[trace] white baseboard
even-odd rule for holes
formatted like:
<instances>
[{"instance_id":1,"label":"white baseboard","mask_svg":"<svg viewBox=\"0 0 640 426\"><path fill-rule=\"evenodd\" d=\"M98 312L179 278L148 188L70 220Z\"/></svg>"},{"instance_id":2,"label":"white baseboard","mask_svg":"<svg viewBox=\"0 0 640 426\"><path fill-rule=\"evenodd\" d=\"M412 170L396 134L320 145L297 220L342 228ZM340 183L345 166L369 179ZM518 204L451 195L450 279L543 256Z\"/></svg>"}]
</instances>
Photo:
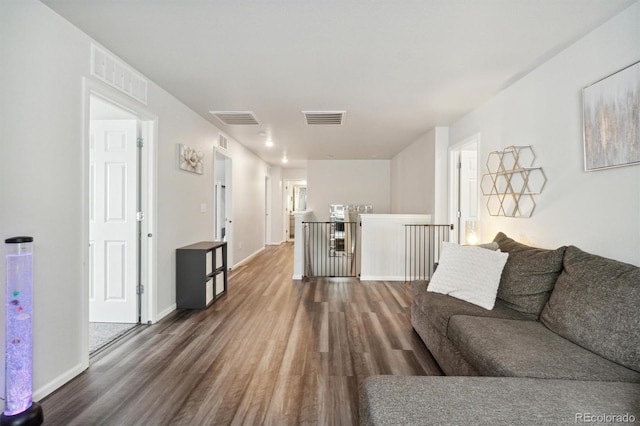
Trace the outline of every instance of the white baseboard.
<instances>
[{"instance_id":1,"label":"white baseboard","mask_svg":"<svg viewBox=\"0 0 640 426\"><path fill-rule=\"evenodd\" d=\"M33 395L33 400L38 401L44 398L64 385L85 371L90 366L79 363L40 388L34 390ZM159 321L171 313L176 310L176 304L174 304L158 314L155 322Z\"/></svg>"},{"instance_id":2,"label":"white baseboard","mask_svg":"<svg viewBox=\"0 0 640 426\"><path fill-rule=\"evenodd\" d=\"M402 276L361 276L360 279L362 281L404 281L406 277Z\"/></svg>"},{"instance_id":3,"label":"white baseboard","mask_svg":"<svg viewBox=\"0 0 640 426\"><path fill-rule=\"evenodd\" d=\"M159 321L177 309L177 308L176 304L172 304L174 305L171 305L167 308L161 312L157 314L157 317L154 323Z\"/></svg>"},{"instance_id":4,"label":"white baseboard","mask_svg":"<svg viewBox=\"0 0 640 426\"><path fill-rule=\"evenodd\" d=\"M256 256L265 249L263 247L258 250L244 259L234 265L233 265L232 269L236 268L244 264L249 262L252 258Z\"/></svg>"},{"instance_id":5,"label":"white baseboard","mask_svg":"<svg viewBox=\"0 0 640 426\"><path fill-rule=\"evenodd\" d=\"M37 389L33 392L33 400L38 401L44 398L56 390L61 387L86 370L89 366L84 366L80 363L65 372L57 377L53 380L41 387Z\"/></svg>"},{"instance_id":6,"label":"white baseboard","mask_svg":"<svg viewBox=\"0 0 640 426\"><path fill-rule=\"evenodd\" d=\"M292 278L294 280L301 280L303 279L303 275L300 275L294 274Z\"/></svg>"}]
</instances>

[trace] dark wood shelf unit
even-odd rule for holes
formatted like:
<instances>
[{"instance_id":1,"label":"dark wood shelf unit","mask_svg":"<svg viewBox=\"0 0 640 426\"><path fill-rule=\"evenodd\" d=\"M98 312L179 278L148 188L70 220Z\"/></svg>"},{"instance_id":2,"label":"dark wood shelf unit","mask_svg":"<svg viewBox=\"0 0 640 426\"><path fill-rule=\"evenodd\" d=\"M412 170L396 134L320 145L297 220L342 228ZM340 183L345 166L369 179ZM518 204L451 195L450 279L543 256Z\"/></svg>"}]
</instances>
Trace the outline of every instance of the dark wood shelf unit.
<instances>
[{"instance_id":1,"label":"dark wood shelf unit","mask_svg":"<svg viewBox=\"0 0 640 426\"><path fill-rule=\"evenodd\" d=\"M176 249L176 304L178 309L204 309L227 292L227 243L223 241L204 241Z\"/></svg>"}]
</instances>

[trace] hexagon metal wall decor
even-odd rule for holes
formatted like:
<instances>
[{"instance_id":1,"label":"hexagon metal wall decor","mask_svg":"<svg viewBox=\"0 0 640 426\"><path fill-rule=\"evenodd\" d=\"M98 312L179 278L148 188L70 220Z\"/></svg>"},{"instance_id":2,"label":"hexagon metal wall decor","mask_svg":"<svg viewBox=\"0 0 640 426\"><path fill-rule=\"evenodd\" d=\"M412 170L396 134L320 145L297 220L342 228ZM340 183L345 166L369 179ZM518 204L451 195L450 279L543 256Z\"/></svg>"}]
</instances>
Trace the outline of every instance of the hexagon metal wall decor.
<instances>
[{"instance_id":1,"label":"hexagon metal wall decor","mask_svg":"<svg viewBox=\"0 0 640 426\"><path fill-rule=\"evenodd\" d=\"M546 176L541 167L533 167L536 156L531 146L512 146L507 147L501 151L494 151L489 154L486 165L489 173L483 175L480 184L483 195L488 197L486 205L490 215L520 218L530 218L536 206L534 195L540 194L546 183Z\"/></svg>"}]
</instances>

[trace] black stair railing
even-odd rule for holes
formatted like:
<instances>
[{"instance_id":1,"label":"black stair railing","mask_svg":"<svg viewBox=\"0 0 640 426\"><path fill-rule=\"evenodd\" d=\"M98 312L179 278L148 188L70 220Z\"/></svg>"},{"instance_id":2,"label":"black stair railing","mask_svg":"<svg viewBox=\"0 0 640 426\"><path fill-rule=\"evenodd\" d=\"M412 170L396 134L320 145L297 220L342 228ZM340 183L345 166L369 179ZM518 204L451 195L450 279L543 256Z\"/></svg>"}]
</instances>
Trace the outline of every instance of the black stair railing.
<instances>
[{"instance_id":1,"label":"black stair railing","mask_svg":"<svg viewBox=\"0 0 640 426\"><path fill-rule=\"evenodd\" d=\"M357 233L357 222L303 222L304 240L304 277L355 277L357 273L356 267Z\"/></svg>"},{"instance_id":2,"label":"black stair railing","mask_svg":"<svg viewBox=\"0 0 640 426\"><path fill-rule=\"evenodd\" d=\"M439 225L435 224L405 224L405 282L420 280L429 280L433 274L439 260L443 241L449 241L450 235L450 231L454 229L452 224Z\"/></svg>"}]
</instances>

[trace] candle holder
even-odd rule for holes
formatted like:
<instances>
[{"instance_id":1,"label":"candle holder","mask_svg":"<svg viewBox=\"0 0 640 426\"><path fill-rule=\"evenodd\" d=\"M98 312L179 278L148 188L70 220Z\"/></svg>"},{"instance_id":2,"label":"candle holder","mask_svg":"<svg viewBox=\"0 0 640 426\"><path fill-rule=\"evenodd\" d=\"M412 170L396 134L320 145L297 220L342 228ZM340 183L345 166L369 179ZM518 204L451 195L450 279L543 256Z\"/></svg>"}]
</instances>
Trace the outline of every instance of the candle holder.
<instances>
[{"instance_id":1,"label":"candle holder","mask_svg":"<svg viewBox=\"0 0 640 426\"><path fill-rule=\"evenodd\" d=\"M33 336L33 237L15 237L5 240L6 252L6 293L5 346L5 407L0 419L1 426L40 426L43 422L43 411L40 405L32 401Z\"/></svg>"}]
</instances>

